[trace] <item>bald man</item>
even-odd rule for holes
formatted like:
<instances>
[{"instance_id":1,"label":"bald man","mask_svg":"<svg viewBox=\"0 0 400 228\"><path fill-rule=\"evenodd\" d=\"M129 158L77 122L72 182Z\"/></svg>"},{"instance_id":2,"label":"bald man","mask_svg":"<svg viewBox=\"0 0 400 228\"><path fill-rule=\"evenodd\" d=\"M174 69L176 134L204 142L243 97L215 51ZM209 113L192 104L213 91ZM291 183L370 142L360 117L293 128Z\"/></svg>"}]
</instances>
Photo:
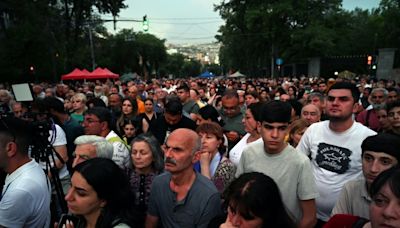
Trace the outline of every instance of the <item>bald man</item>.
<instances>
[{"instance_id":1,"label":"bald man","mask_svg":"<svg viewBox=\"0 0 400 228\"><path fill-rule=\"evenodd\" d=\"M199 159L201 142L198 136L193 130L181 128L172 132L167 139L164 145L165 165L166 172L156 177L153 182L150 197L146 222L146 228L156 228L161 221L163 227L207 227L211 219L220 214L220 196L215 186L209 179L194 171L193 166Z\"/></svg>"},{"instance_id":2,"label":"bald man","mask_svg":"<svg viewBox=\"0 0 400 228\"><path fill-rule=\"evenodd\" d=\"M140 98L138 95L138 88L134 85L133 85L129 87L128 92L129 97L136 100L137 102L138 110L138 114L143 113L145 112L145 108L144 103Z\"/></svg>"}]
</instances>

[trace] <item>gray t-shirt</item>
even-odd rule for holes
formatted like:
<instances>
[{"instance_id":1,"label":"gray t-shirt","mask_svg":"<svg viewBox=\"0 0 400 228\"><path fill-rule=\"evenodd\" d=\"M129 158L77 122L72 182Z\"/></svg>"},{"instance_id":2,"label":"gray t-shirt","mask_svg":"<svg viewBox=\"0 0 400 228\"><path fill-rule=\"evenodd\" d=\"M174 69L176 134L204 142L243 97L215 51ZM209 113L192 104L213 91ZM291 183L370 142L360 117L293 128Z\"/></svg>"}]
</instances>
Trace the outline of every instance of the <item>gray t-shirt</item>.
<instances>
[{"instance_id":1,"label":"gray t-shirt","mask_svg":"<svg viewBox=\"0 0 400 228\"><path fill-rule=\"evenodd\" d=\"M183 111L187 113L187 114L191 114L192 113L197 114L199 110L199 107L197 103L196 102L196 101L190 99L190 100L183 104Z\"/></svg>"},{"instance_id":2,"label":"gray t-shirt","mask_svg":"<svg viewBox=\"0 0 400 228\"><path fill-rule=\"evenodd\" d=\"M244 173L253 172L260 172L265 174L272 178L277 184L281 193L283 201L288 210L298 222L302 217L302 213L299 201L302 200L309 200L318 197L316 186L309 159L303 154L297 151L292 146L288 145L278 154L271 155L266 153L264 149L264 145L263 141L257 141L247 145L249 146L244 149L237 169L236 176L237 177Z\"/></svg>"},{"instance_id":3,"label":"gray t-shirt","mask_svg":"<svg viewBox=\"0 0 400 228\"><path fill-rule=\"evenodd\" d=\"M149 202L148 210L148 214L159 218L164 228L173 228L178 227L182 228L197 227L207 227L211 219L221 214L221 204L220 195L214 184L208 179L200 174L196 173L196 179L184 199L180 201L176 201L176 194L170 189L169 184L171 177L171 173L167 172L156 177L153 181Z\"/></svg>"},{"instance_id":4,"label":"gray t-shirt","mask_svg":"<svg viewBox=\"0 0 400 228\"><path fill-rule=\"evenodd\" d=\"M368 219L369 219L369 206L372 201L367 191L365 178L350 181L345 184L335 205L332 211L332 216L336 214L349 214L362 217Z\"/></svg>"},{"instance_id":5,"label":"gray t-shirt","mask_svg":"<svg viewBox=\"0 0 400 228\"><path fill-rule=\"evenodd\" d=\"M242 136L246 134L246 132L244 128L244 124L242 122L244 115L243 111L242 113L241 111L239 114L233 117L229 117L225 116L222 112L221 117L224 122L223 130L226 131L233 131L237 132Z\"/></svg>"}]
</instances>

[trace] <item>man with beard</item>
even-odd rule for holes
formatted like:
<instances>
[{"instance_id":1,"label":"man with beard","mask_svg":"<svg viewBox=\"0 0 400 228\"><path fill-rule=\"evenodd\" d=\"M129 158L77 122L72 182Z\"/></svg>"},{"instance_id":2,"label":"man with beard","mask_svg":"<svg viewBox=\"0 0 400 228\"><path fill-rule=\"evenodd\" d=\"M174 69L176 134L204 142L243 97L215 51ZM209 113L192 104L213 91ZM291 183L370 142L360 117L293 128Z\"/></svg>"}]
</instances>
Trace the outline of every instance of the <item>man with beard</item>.
<instances>
[{"instance_id":1,"label":"man with beard","mask_svg":"<svg viewBox=\"0 0 400 228\"><path fill-rule=\"evenodd\" d=\"M96 87L95 85L94 91L94 95L96 98L100 98L106 105L107 107L108 103L108 99L107 96L104 95L104 91L102 86L98 85Z\"/></svg>"},{"instance_id":2,"label":"man with beard","mask_svg":"<svg viewBox=\"0 0 400 228\"><path fill-rule=\"evenodd\" d=\"M306 131L298 145L297 149L310 157L315 178L320 197L316 199L318 224L317 222L317 227L321 227L328 220L342 188L347 181L358 178L361 174L361 143L367 137L376 134L374 131L353 120L353 115L357 110L358 106L359 92L357 88L354 84L347 82L338 82L331 87L328 92L326 110L329 120L312 124Z\"/></svg>"},{"instance_id":3,"label":"man with beard","mask_svg":"<svg viewBox=\"0 0 400 228\"><path fill-rule=\"evenodd\" d=\"M194 171L193 166L199 159L200 155L201 144L199 136L193 130L180 128L171 133L164 144L165 166L166 172L158 176L153 180L149 202L148 213L146 220L146 228L156 228L161 223L163 227L208 227L208 223L212 219L220 214L220 196L214 184L209 179Z\"/></svg>"},{"instance_id":4,"label":"man with beard","mask_svg":"<svg viewBox=\"0 0 400 228\"><path fill-rule=\"evenodd\" d=\"M118 93L112 93L108 95L108 107L111 113L111 126L116 126L116 122L118 118L121 114L122 103L123 97Z\"/></svg>"},{"instance_id":5,"label":"man with beard","mask_svg":"<svg viewBox=\"0 0 400 228\"><path fill-rule=\"evenodd\" d=\"M246 133L244 126L242 122L244 115L240 107L239 100L239 96L236 90L226 90L222 97L222 109L220 110L220 114L222 119L225 124L223 127L224 133L228 140L228 150L230 150Z\"/></svg>"},{"instance_id":6,"label":"man with beard","mask_svg":"<svg viewBox=\"0 0 400 228\"><path fill-rule=\"evenodd\" d=\"M196 129L196 123L192 120L184 115L183 114L183 109L182 105L180 101L176 99L171 99L165 106L165 111L163 115L156 119L150 126L150 132L156 137L160 144L163 144L170 133L179 128L186 128L194 130Z\"/></svg>"},{"instance_id":7,"label":"man with beard","mask_svg":"<svg viewBox=\"0 0 400 228\"><path fill-rule=\"evenodd\" d=\"M359 122L366 126L375 131L379 131L381 127L377 116L377 110L385 107L386 100L388 95L388 91L386 89L382 88L376 88L372 90L370 97L370 101L371 105L365 110L358 114L356 118L357 122Z\"/></svg>"}]
</instances>

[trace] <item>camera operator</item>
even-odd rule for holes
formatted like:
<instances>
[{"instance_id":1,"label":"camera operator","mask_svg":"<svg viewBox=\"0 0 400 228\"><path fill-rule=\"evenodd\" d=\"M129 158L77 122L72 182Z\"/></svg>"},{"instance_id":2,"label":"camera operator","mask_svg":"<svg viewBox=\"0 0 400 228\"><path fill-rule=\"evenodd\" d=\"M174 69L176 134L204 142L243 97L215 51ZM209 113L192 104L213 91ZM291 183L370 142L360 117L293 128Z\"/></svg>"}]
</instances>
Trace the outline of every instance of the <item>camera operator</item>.
<instances>
[{"instance_id":1,"label":"camera operator","mask_svg":"<svg viewBox=\"0 0 400 228\"><path fill-rule=\"evenodd\" d=\"M68 160L66 136L64 130L59 125L54 123L50 117L43 99L36 99L32 104L32 108L31 110L34 117L34 121L32 124L35 128L35 134L36 148L33 148L31 152L31 156L36 159L39 157L42 168L47 171L50 179L52 176L48 169L53 166L58 172L58 177L61 183L62 190L64 195L67 193L71 184L69 172L68 172L66 163ZM57 214L60 213L61 206L60 201L65 199L55 199ZM55 188L54 177L52 180L53 195L59 189ZM39 150L46 151L46 154L35 154L35 150ZM40 138L47 137L47 141L46 138L39 142ZM50 150L45 150L49 148L50 145Z\"/></svg>"},{"instance_id":2,"label":"camera operator","mask_svg":"<svg viewBox=\"0 0 400 228\"><path fill-rule=\"evenodd\" d=\"M73 118L65 111L63 103L58 99L54 97L45 97L43 101L54 122L62 127L65 133L67 142L67 148L68 158L71 158L75 150L75 146L74 141L78 136L84 135L84 130L81 124L77 120ZM72 165L73 159L69 159L66 163L69 171L73 170L72 169Z\"/></svg>"},{"instance_id":3,"label":"camera operator","mask_svg":"<svg viewBox=\"0 0 400 228\"><path fill-rule=\"evenodd\" d=\"M28 156L28 150L32 136L31 132L25 121L14 117L2 117L0 120L0 169L8 174L6 180L0 199L0 227L49 227L50 223L50 185L40 166L32 159Z\"/></svg>"}]
</instances>

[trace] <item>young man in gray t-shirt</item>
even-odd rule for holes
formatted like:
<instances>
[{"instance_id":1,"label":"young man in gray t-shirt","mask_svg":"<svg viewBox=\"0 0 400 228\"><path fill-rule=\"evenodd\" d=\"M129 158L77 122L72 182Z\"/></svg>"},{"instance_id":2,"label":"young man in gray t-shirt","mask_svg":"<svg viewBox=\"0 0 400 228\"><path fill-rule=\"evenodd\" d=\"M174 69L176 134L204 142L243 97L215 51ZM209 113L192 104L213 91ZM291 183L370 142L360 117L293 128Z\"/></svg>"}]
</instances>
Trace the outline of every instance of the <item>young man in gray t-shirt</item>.
<instances>
[{"instance_id":1,"label":"young man in gray t-shirt","mask_svg":"<svg viewBox=\"0 0 400 228\"><path fill-rule=\"evenodd\" d=\"M261 136L263 140L252 143L246 148L242 154L236 174L237 177L243 173L252 172L261 172L271 177L277 184L281 192L284 203L288 210L293 216L299 227L313 227L316 222L316 212L315 199L318 195L314 178L309 159L303 154L298 152L291 146L285 142L285 136L287 136L289 123L291 116L291 107L289 103L280 101L273 101L262 106L260 121L261 119Z\"/></svg>"}]
</instances>

